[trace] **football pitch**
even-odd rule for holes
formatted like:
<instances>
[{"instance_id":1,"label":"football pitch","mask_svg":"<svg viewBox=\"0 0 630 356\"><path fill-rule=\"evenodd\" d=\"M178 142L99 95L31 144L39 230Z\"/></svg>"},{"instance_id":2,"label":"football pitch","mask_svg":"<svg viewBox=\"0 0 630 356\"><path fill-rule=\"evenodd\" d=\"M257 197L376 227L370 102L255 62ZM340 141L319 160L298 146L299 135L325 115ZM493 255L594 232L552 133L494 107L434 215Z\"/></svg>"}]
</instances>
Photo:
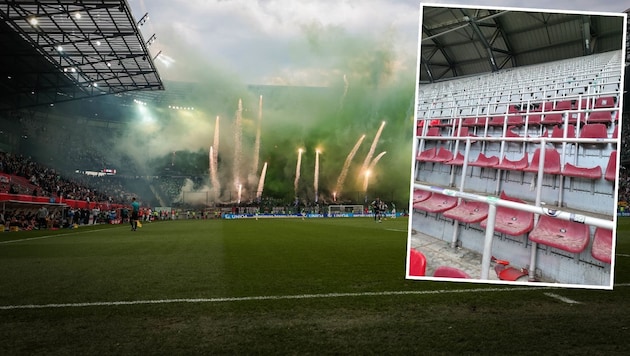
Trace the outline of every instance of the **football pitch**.
<instances>
[{"instance_id":1,"label":"football pitch","mask_svg":"<svg viewBox=\"0 0 630 356\"><path fill-rule=\"evenodd\" d=\"M148 223L133 233L128 225L83 227L71 230L0 233L0 355L136 354L463 354L626 354L630 341L630 219L620 219L618 232L615 287L613 291L549 288L404 280L408 219L389 219L379 224L368 218L314 219L191 220Z\"/></svg>"}]
</instances>

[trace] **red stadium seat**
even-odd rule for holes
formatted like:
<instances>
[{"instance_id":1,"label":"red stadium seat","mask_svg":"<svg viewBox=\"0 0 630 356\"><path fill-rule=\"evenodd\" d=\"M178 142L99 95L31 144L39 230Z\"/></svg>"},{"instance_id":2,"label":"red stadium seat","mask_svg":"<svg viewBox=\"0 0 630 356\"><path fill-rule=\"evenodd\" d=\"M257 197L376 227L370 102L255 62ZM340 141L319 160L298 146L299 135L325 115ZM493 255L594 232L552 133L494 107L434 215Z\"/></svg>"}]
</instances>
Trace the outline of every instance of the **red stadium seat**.
<instances>
[{"instance_id":1,"label":"red stadium seat","mask_svg":"<svg viewBox=\"0 0 630 356\"><path fill-rule=\"evenodd\" d=\"M457 206L444 212L442 216L452 219L457 220L463 223L477 223L481 221L487 217L488 211L488 204L482 202L462 200Z\"/></svg>"},{"instance_id":2,"label":"red stadium seat","mask_svg":"<svg viewBox=\"0 0 630 356\"><path fill-rule=\"evenodd\" d=\"M596 166L591 168L581 167L576 166L569 163L566 163L562 172L562 175L570 177L574 177L590 179L600 179L602 176L602 171L600 166Z\"/></svg>"},{"instance_id":3,"label":"red stadium seat","mask_svg":"<svg viewBox=\"0 0 630 356\"><path fill-rule=\"evenodd\" d=\"M594 111L589 114L587 119L586 122L589 123L598 123L609 124L613 122L613 117L609 111Z\"/></svg>"},{"instance_id":4,"label":"red stadium seat","mask_svg":"<svg viewBox=\"0 0 630 356\"><path fill-rule=\"evenodd\" d=\"M432 148L424 151L417 155L416 159L417 161L426 162L432 161L436 154L437 150L436 148Z\"/></svg>"},{"instance_id":5,"label":"red stadium seat","mask_svg":"<svg viewBox=\"0 0 630 356\"><path fill-rule=\"evenodd\" d=\"M426 270L426 258L423 253L415 249L411 248L410 250L409 263L409 267L408 271L410 276L425 276Z\"/></svg>"},{"instance_id":6,"label":"red stadium seat","mask_svg":"<svg viewBox=\"0 0 630 356\"><path fill-rule=\"evenodd\" d=\"M499 158L495 156L486 157L483 153L480 153L476 161L470 162L469 164L470 166L489 167L493 167L499 163Z\"/></svg>"},{"instance_id":7,"label":"red stadium seat","mask_svg":"<svg viewBox=\"0 0 630 356\"><path fill-rule=\"evenodd\" d=\"M440 129L439 127L430 127L427 131L426 136L428 137L432 137L441 136Z\"/></svg>"},{"instance_id":8,"label":"red stadium seat","mask_svg":"<svg viewBox=\"0 0 630 356\"><path fill-rule=\"evenodd\" d=\"M495 165L494 168L505 170L514 170L518 171L522 170L526 168L528 164L528 154L526 151L524 155L521 159L514 161L513 161L504 157L499 164Z\"/></svg>"},{"instance_id":9,"label":"red stadium seat","mask_svg":"<svg viewBox=\"0 0 630 356\"><path fill-rule=\"evenodd\" d=\"M453 159L453 154L448 150L444 148L439 148L436 154L435 155L430 161L435 162L440 162L440 163L449 161Z\"/></svg>"},{"instance_id":10,"label":"red stadium seat","mask_svg":"<svg viewBox=\"0 0 630 356\"><path fill-rule=\"evenodd\" d=\"M543 170L544 174L560 174L561 171L560 156L557 150L553 148L545 148L545 158ZM524 168L523 171L537 173L539 168L540 148L538 148L534 153L532 160L528 167Z\"/></svg>"},{"instance_id":11,"label":"red stadium seat","mask_svg":"<svg viewBox=\"0 0 630 356\"><path fill-rule=\"evenodd\" d=\"M611 152L605 173L605 179L609 181L613 182L617 180L617 172L616 174L617 165L616 160L617 162L617 151L615 150Z\"/></svg>"},{"instance_id":12,"label":"red stadium seat","mask_svg":"<svg viewBox=\"0 0 630 356\"><path fill-rule=\"evenodd\" d=\"M462 166L464 162L464 155L460 154L462 153L457 152L456 156L452 159L449 161L444 162L444 164L451 165L457 165Z\"/></svg>"},{"instance_id":13,"label":"red stadium seat","mask_svg":"<svg viewBox=\"0 0 630 356\"><path fill-rule=\"evenodd\" d=\"M564 134L564 128L557 125L553 127L551 135L551 138L563 138ZM576 138L576 134L575 125L571 124L567 125L567 138Z\"/></svg>"},{"instance_id":14,"label":"red stadium seat","mask_svg":"<svg viewBox=\"0 0 630 356\"><path fill-rule=\"evenodd\" d=\"M554 111L558 111L571 110L572 108L572 101L570 100L566 100L562 101L557 101L554 107Z\"/></svg>"},{"instance_id":15,"label":"red stadium seat","mask_svg":"<svg viewBox=\"0 0 630 356\"><path fill-rule=\"evenodd\" d=\"M616 101L615 97L611 96L608 96L604 97L596 98L593 108L611 108L616 106Z\"/></svg>"},{"instance_id":16,"label":"red stadium seat","mask_svg":"<svg viewBox=\"0 0 630 356\"><path fill-rule=\"evenodd\" d=\"M505 121L506 121L505 118L506 117L504 115L496 116L491 117L489 122L488 123L489 126L503 126ZM523 126L523 120L522 116L518 115L516 116L508 116L507 119L507 125Z\"/></svg>"},{"instance_id":17,"label":"red stadium seat","mask_svg":"<svg viewBox=\"0 0 630 356\"><path fill-rule=\"evenodd\" d=\"M537 125L541 125L542 119L542 115L538 114L530 114L526 116L527 120L529 126Z\"/></svg>"},{"instance_id":18,"label":"red stadium seat","mask_svg":"<svg viewBox=\"0 0 630 356\"><path fill-rule=\"evenodd\" d=\"M589 124L585 124L582 128L580 132L580 138L598 138L607 139L608 137L607 128L605 124L599 123L591 123Z\"/></svg>"},{"instance_id":19,"label":"red stadium seat","mask_svg":"<svg viewBox=\"0 0 630 356\"><path fill-rule=\"evenodd\" d=\"M589 226L582 223L563 220L544 215L541 215L539 220L536 226L529 235L529 239L534 242L550 246L567 252L578 253L582 252L587 246L590 240L590 235Z\"/></svg>"},{"instance_id":20,"label":"red stadium seat","mask_svg":"<svg viewBox=\"0 0 630 356\"><path fill-rule=\"evenodd\" d=\"M581 124L586 122L586 116L584 112L570 112L569 114L569 118L568 123L573 124L578 124L578 122Z\"/></svg>"},{"instance_id":21,"label":"red stadium seat","mask_svg":"<svg viewBox=\"0 0 630 356\"><path fill-rule=\"evenodd\" d=\"M591 253L594 258L600 261L607 263L611 263L612 257L612 250L613 238L611 230L597 227L595 231L594 236L593 244L591 249Z\"/></svg>"},{"instance_id":22,"label":"red stadium seat","mask_svg":"<svg viewBox=\"0 0 630 356\"><path fill-rule=\"evenodd\" d=\"M449 196L437 193L432 193L429 198L417 204L414 204L414 208L420 210L433 213L440 213L450 209L457 205L457 197Z\"/></svg>"},{"instance_id":23,"label":"red stadium seat","mask_svg":"<svg viewBox=\"0 0 630 356\"><path fill-rule=\"evenodd\" d=\"M476 126L477 122L477 118L475 117L471 117L467 118L463 118L465 119L462 121L462 126L467 127Z\"/></svg>"},{"instance_id":24,"label":"red stadium seat","mask_svg":"<svg viewBox=\"0 0 630 356\"><path fill-rule=\"evenodd\" d=\"M545 114L542 121L542 124L547 125L561 125L563 122L563 114L559 113L548 113L550 114Z\"/></svg>"},{"instance_id":25,"label":"red stadium seat","mask_svg":"<svg viewBox=\"0 0 630 356\"><path fill-rule=\"evenodd\" d=\"M496 213L495 226L494 230L511 236L519 236L532 230L534 225L533 220L533 213L510 208L499 206ZM502 191L500 198L506 200L522 203L526 203L523 200L509 196ZM486 219L481 222L482 227L486 228L488 221Z\"/></svg>"}]
</instances>

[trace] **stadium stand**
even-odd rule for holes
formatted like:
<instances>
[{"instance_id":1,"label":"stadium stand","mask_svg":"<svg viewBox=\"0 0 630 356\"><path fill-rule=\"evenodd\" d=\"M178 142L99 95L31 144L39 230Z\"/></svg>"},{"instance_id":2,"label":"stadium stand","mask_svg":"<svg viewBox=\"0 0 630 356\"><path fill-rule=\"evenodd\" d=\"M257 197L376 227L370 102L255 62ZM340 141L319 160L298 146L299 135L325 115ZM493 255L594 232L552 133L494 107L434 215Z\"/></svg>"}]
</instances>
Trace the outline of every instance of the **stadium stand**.
<instances>
[{"instance_id":1,"label":"stadium stand","mask_svg":"<svg viewBox=\"0 0 630 356\"><path fill-rule=\"evenodd\" d=\"M615 212L614 196L611 182L615 183L618 128L614 121L619 115L619 86L621 77L622 51L611 51L591 55L421 85L422 99L418 102L417 119L426 123L431 135L417 136L417 147L424 149L418 154L414 174L415 182L511 201L548 209L567 209L576 214L609 221ZM602 227L576 222L500 206L496 211L492 249L508 256L514 265L504 273L507 281L520 278L525 270L533 280L594 285L606 285L610 280L610 262ZM413 202L414 212L411 224L424 233L448 242L453 234L457 245L478 252L483 252L483 236L488 223L488 204L463 200L434 192L429 199ZM481 167L481 173L463 172L459 166ZM531 254L537 255L536 267L530 270ZM536 175L543 160L543 177ZM437 126L429 125L434 119L444 124ZM430 169L420 162L432 162ZM474 143L465 139L474 134ZM584 273L586 268L597 272ZM502 171L514 172L510 176Z\"/></svg>"}]
</instances>

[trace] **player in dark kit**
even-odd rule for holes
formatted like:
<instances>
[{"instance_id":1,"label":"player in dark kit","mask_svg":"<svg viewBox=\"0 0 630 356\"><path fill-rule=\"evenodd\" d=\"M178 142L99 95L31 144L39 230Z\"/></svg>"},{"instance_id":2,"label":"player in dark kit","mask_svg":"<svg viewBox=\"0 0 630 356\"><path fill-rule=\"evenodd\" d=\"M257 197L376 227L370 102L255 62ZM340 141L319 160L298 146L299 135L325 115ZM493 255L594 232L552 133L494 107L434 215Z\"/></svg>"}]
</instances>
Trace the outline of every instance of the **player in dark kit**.
<instances>
[{"instance_id":1,"label":"player in dark kit","mask_svg":"<svg viewBox=\"0 0 630 356\"><path fill-rule=\"evenodd\" d=\"M136 231L138 223L139 215L140 204L137 202L135 196L134 198L133 196L131 205L132 209L130 222L132 231Z\"/></svg>"}]
</instances>

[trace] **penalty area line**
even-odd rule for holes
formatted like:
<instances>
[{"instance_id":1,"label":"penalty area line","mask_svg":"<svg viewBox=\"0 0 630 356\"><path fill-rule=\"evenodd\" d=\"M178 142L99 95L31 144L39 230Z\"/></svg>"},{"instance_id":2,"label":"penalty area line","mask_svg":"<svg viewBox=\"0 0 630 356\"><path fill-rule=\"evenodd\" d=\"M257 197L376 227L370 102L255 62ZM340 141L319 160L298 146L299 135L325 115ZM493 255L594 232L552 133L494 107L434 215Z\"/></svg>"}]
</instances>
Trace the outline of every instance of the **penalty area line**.
<instances>
[{"instance_id":1,"label":"penalty area line","mask_svg":"<svg viewBox=\"0 0 630 356\"><path fill-rule=\"evenodd\" d=\"M35 309L66 308L110 306L135 305L166 304L175 303L217 303L251 301L280 300L313 299L338 298L381 296L412 295L426 295L468 293L501 292L520 291L531 291L549 289L551 287L519 287L517 288L488 288L466 289L439 290L419 291L390 291L376 292L342 293L308 294L295 295L232 297L202 298L190 298L147 300L125 301L95 302L73 303L39 304L13 305L8 305L0 306L0 310Z\"/></svg>"}]
</instances>

